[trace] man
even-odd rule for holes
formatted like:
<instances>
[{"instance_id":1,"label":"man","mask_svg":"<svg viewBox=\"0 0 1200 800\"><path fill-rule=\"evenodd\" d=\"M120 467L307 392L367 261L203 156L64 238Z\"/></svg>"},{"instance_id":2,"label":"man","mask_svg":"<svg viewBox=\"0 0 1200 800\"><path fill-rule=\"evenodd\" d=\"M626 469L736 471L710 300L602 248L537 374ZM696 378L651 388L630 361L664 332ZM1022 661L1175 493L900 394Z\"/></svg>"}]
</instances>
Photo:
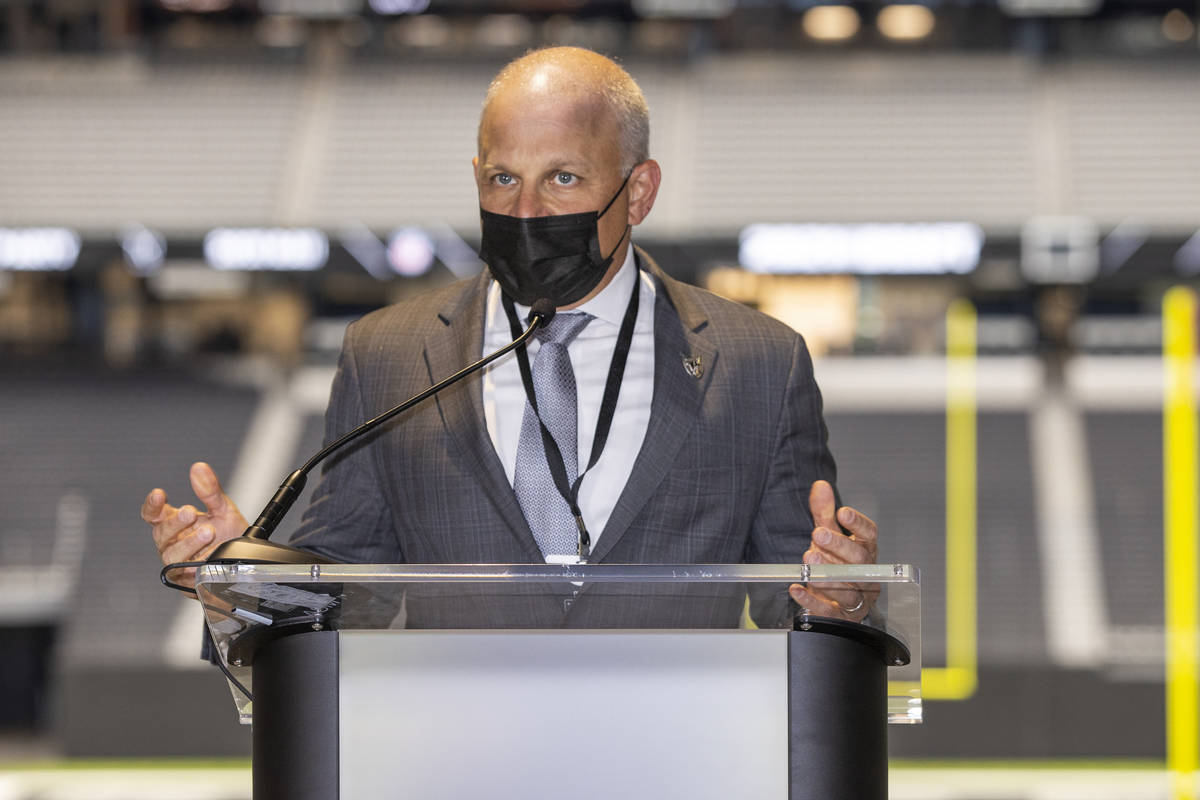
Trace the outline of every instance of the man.
<instances>
[{"instance_id":1,"label":"man","mask_svg":"<svg viewBox=\"0 0 1200 800\"><path fill-rule=\"evenodd\" d=\"M483 225L482 255L490 270L480 276L370 314L348 330L325 422L328 441L513 338L514 322L540 297L559 307L554 322L571 330L528 347L528 367L512 354L339 453L327 465L294 543L342 561L365 563L492 563L587 560L597 563L874 563L877 526L859 511L837 507L820 399L803 339L775 320L666 277L646 254L630 246L629 234L651 211L661 179L660 167L648 154L648 112L639 88L625 71L606 57L574 47L533 51L504 68L489 89L482 113L474 168ZM164 563L201 559L248 524L207 464L191 467L191 486L207 510L170 506L162 489L150 491L142 509ZM787 590L792 600L818 614L862 619L871 603L855 586L817 591L796 584ZM722 603L680 624L727 624L733 604ZM783 597L759 598L757 614L777 618Z\"/></svg>"}]
</instances>

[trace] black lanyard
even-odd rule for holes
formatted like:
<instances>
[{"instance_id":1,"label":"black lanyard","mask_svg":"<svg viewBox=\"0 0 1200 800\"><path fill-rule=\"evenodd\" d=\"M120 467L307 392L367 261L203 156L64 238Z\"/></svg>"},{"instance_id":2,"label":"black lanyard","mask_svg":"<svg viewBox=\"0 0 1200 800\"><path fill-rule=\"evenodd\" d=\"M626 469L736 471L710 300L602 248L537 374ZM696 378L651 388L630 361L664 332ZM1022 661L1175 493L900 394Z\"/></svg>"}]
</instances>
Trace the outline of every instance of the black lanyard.
<instances>
[{"instance_id":1,"label":"black lanyard","mask_svg":"<svg viewBox=\"0 0 1200 800\"><path fill-rule=\"evenodd\" d=\"M598 462L605 447L614 416L624 372L630 349L639 305L640 285L640 272L635 272L634 287L622 321L609 369L590 455L586 468L579 472L573 484L568 483L564 461L559 448L539 416L528 355L525 346L516 351L523 385L527 399L538 419L548 466L557 490L567 503L576 523L578 531L578 545L577 554L581 562L585 562L590 553L590 536L578 505L579 488L586 473ZM515 339L523 330L511 299L505 294L501 299Z\"/></svg>"}]
</instances>

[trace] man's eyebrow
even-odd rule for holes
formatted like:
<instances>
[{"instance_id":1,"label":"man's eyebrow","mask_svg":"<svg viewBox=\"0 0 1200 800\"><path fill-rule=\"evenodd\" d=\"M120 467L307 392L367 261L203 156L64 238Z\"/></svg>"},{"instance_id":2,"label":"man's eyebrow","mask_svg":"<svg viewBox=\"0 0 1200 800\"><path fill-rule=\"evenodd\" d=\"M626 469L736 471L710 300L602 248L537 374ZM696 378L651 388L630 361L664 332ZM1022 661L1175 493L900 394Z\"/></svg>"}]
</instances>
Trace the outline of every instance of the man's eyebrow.
<instances>
[{"instance_id":1,"label":"man's eyebrow","mask_svg":"<svg viewBox=\"0 0 1200 800\"><path fill-rule=\"evenodd\" d=\"M543 174L551 174L563 171L568 171L573 173L590 171L591 165L585 160L574 157L551 161L549 166L544 169ZM485 161L480 168L485 171L513 172L501 163Z\"/></svg>"},{"instance_id":2,"label":"man's eyebrow","mask_svg":"<svg viewBox=\"0 0 1200 800\"><path fill-rule=\"evenodd\" d=\"M575 171L586 170L590 166L587 162L575 159L569 159L556 162L550 167L548 171Z\"/></svg>"}]
</instances>

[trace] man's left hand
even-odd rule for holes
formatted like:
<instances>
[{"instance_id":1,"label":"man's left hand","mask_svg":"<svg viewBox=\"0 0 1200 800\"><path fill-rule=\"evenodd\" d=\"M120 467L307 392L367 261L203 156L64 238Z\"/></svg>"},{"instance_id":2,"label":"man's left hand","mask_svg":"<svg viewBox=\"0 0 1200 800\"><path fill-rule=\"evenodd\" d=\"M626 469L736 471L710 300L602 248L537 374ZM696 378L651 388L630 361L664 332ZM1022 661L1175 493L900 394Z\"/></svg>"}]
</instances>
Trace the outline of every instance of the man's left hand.
<instances>
[{"instance_id":1,"label":"man's left hand","mask_svg":"<svg viewBox=\"0 0 1200 800\"><path fill-rule=\"evenodd\" d=\"M876 524L864 514L849 507L837 508L832 485L822 480L814 483L810 492L809 505L815 527L812 534L812 543L802 558L805 564L876 564L878 532ZM878 594L878 587L848 583L807 585L793 584L789 589L790 596L811 614L860 621L867 616Z\"/></svg>"}]
</instances>

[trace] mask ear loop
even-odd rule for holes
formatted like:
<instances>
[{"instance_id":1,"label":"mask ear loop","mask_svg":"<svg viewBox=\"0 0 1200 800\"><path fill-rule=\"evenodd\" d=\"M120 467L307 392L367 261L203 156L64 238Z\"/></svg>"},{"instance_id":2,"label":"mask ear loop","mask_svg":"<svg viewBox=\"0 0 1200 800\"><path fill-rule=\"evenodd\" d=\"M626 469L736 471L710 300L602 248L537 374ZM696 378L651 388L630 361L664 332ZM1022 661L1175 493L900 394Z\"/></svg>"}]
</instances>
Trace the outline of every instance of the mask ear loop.
<instances>
[{"instance_id":1,"label":"mask ear loop","mask_svg":"<svg viewBox=\"0 0 1200 800\"><path fill-rule=\"evenodd\" d=\"M606 262L611 262L616 252L620 247L626 236L629 235L632 226L628 224L627 225L622 235L612 249L605 259Z\"/></svg>"},{"instance_id":2,"label":"mask ear loop","mask_svg":"<svg viewBox=\"0 0 1200 800\"><path fill-rule=\"evenodd\" d=\"M633 169L631 169L616 192L605 207L597 214L597 222L608 211L625 189L632 175ZM631 231L632 226L627 223L625 230L612 250L604 260L609 262L614 257L617 250Z\"/></svg>"},{"instance_id":3,"label":"mask ear loop","mask_svg":"<svg viewBox=\"0 0 1200 800\"><path fill-rule=\"evenodd\" d=\"M597 215L597 220L602 217L611 207L627 186L628 182L632 175L632 169L631 169L616 192L607 204Z\"/></svg>"}]
</instances>

